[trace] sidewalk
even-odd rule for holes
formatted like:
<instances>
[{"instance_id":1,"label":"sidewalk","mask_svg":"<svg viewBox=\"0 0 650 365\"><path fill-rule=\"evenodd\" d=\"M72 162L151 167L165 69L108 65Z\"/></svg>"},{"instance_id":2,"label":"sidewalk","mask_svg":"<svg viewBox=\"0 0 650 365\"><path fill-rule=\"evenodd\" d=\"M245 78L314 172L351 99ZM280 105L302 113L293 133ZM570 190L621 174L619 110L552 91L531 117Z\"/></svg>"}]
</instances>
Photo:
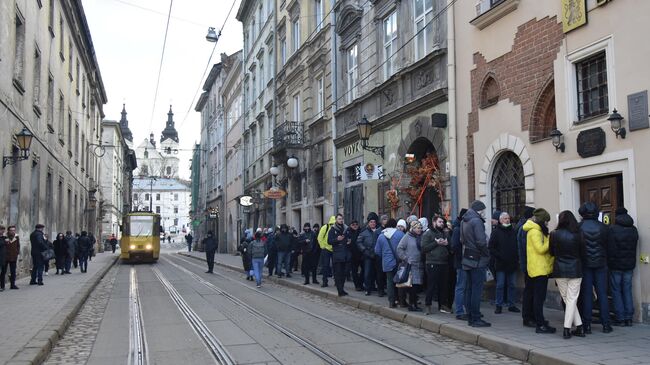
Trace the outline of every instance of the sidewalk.
<instances>
[{"instance_id":1,"label":"sidewalk","mask_svg":"<svg viewBox=\"0 0 650 365\"><path fill-rule=\"evenodd\" d=\"M44 361L52 347L64 332L93 289L117 259L119 255L106 252L97 254L89 264L87 273L80 273L79 269L73 269L71 275L55 275L56 269L49 268L49 276L44 276L44 286L29 286L29 277L19 279L16 284L21 289L17 290L9 290L9 284L6 291L0 293L0 322L2 326L0 333L0 364L39 364Z\"/></svg>"},{"instance_id":2,"label":"sidewalk","mask_svg":"<svg viewBox=\"0 0 650 365\"><path fill-rule=\"evenodd\" d=\"M494 314L494 307L484 302L481 307L486 321L493 323L491 328L477 328L469 327L466 322L457 320L450 314L436 313L427 317L422 313L412 313L403 308L389 309L386 297L380 298L376 295L365 296L363 292L356 292L352 284L346 281L346 286L349 296L338 298L332 279L328 288L322 288L317 285L302 285L304 279L296 272L291 279L264 276L264 280L268 280L300 290L307 291L361 309L417 327L441 334L454 339L481 346L487 349L533 364L606 364L613 365L650 364L650 326L636 323L631 327L615 327L611 334L602 334L600 325L596 324L592 326L593 334L583 338L574 337L567 341L562 338L563 311L545 308L545 315L552 326L559 328L556 334L536 334L534 329L523 327L520 313L505 312L499 315ZM224 254L216 254L215 262L219 265L243 272L241 257ZM201 252L181 253L205 261L205 254Z\"/></svg>"}]
</instances>

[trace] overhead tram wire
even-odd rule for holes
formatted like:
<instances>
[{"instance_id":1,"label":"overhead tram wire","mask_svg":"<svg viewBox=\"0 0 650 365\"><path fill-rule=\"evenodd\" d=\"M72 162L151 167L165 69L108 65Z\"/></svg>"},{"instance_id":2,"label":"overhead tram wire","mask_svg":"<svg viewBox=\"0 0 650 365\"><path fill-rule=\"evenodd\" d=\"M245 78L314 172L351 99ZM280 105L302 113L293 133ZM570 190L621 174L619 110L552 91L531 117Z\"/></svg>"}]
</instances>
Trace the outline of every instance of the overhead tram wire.
<instances>
[{"instance_id":1,"label":"overhead tram wire","mask_svg":"<svg viewBox=\"0 0 650 365\"><path fill-rule=\"evenodd\" d=\"M183 126L190 112L198 94L204 81L203 80L210 66L212 58L216 49L218 42L218 38L214 45L208 61L205 69L199 81L199 84L191 102L190 103L185 115L179 126L179 130ZM220 29L217 35L220 37L225 26L231 14L234 7L238 0L234 0Z\"/></svg>"},{"instance_id":2,"label":"overhead tram wire","mask_svg":"<svg viewBox=\"0 0 650 365\"><path fill-rule=\"evenodd\" d=\"M168 33L171 16L172 10L173 0L170 0L169 12L168 13L166 26L163 45L158 74L153 103L151 116L150 121L149 130L151 130L152 125L154 116L157 99L158 93L161 74L164 58Z\"/></svg>"}]
</instances>

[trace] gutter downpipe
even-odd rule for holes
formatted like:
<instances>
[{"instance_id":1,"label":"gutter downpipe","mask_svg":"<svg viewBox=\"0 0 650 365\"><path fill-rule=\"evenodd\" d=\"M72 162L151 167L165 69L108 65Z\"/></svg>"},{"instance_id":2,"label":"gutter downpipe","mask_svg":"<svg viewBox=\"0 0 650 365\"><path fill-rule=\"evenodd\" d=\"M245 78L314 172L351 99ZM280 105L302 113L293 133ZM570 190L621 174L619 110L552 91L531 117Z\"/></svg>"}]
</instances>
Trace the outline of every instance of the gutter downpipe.
<instances>
[{"instance_id":1,"label":"gutter downpipe","mask_svg":"<svg viewBox=\"0 0 650 365\"><path fill-rule=\"evenodd\" d=\"M331 68L330 72L331 78L332 100L331 113L331 127L332 149L332 185L331 189L333 209L332 215L338 213L339 204L338 187L337 150L334 142L336 138L337 131L336 126L336 118L335 114L337 110L337 79L336 75L338 70L337 57L336 12L333 10L331 12L331 27L332 31L331 36L331 48L330 52L331 62ZM337 5L336 4L336 0L331 0L330 2L332 9ZM324 223L327 218L323 217Z\"/></svg>"},{"instance_id":2,"label":"gutter downpipe","mask_svg":"<svg viewBox=\"0 0 650 365\"><path fill-rule=\"evenodd\" d=\"M449 123L449 145L451 196L451 216L452 220L456 219L459 206L457 168L458 163L457 159L457 136L456 103L455 44L454 0L446 0L449 6L447 11L448 37L447 41L448 53L448 63L447 67L448 77L448 95L449 105L448 109Z\"/></svg>"},{"instance_id":3,"label":"gutter downpipe","mask_svg":"<svg viewBox=\"0 0 650 365\"><path fill-rule=\"evenodd\" d=\"M276 68L278 52L277 24L277 0L274 0L273 19L273 29L271 30L273 33L273 47L274 53L272 59L272 65L273 79L272 86L273 84L272 103L272 127L270 133L273 137L276 126L276 114L277 110L276 105L276 96L277 86L276 82L277 78L277 70ZM275 231L277 220L277 202L276 198L271 200L273 214L272 215L272 227ZM271 175L271 185L273 185L273 181L274 177ZM271 149L274 145L272 142Z\"/></svg>"}]
</instances>

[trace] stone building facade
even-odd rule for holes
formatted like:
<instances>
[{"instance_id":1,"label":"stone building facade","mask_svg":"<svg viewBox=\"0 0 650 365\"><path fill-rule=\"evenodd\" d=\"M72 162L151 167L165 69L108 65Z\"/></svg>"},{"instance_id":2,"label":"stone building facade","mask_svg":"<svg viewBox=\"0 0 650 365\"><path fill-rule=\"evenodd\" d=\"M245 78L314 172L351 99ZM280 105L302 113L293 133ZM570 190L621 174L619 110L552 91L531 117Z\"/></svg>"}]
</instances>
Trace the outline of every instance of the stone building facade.
<instances>
[{"instance_id":1,"label":"stone building facade","mask_svg":"<svg viewBox=\"0 0 650 365\"><path fill-rule=\"evenodd\" d=\"M475 198L483 200L489 210L505 210L517 217L524 205L543 207L551 213L550 227L554 228L560 211L571 210L579 219L578 207L589 199L600 206L602 222L615 225L615 208L625 207L638 224L640 237L639 254L642 259L634 272L633 288L637 320L648 320L650 296L649 266L642 261L647 255L650 226L643 223L649 192L645 187L649 170L641 160L649 153L648 138L648 72L644 62L650 54L650 46L638 38L648 29L641 14L650 13L650 4L643 2L608 1L540 2L505 0L476 7L471 3L458 2L455 6L455 22L458 129L459 164L465 164L468 169L459 169L459 185L464 193L460 195L460 206L466 206ZM615 110L620 114L627 135L616 133L610 120ZM549 285L553 304L560 306L555 287ZM558 141L552 141L552 130L561 133ZM627 20L613 22L614 18Z\"/></svg>"},{"instance_id":2,"label":"stone building facade","mask_svg":"<svg viewBox=\"0 0 650 365\"><path fill-rule=\"evenodd\" d=\"M118 122L109 120L102 120L101 144L106 146L101 157L100 180L100 187L103 199L101 213L102 230L101 243L112 234L119 238L120 236L120 231L119 227L122 223L123 210L124 178L124 172L126 165L124 158L128 149L122 135L120 126Z\"/></svg>"},{"instance_id":3,"label":"stone building facade","mask_svg":"<svg viewBox=\"0 0 650 365\"><path fill-rule=\"evenodd\" d=\"M97 223L100 195L98 191L99 159L93 152L100 139L103 106L107 100L89 29L81 2L2 1L0 5L0 104L0 125L4 126L0 138L0 150L4 156L19 156L15 135L25 128L33 134L29 158L3 167L0 178L0 224L16 226L19 235L25 242L37 223L45 224L45 232L53 238L58 232L86 230L99 237L100 227ZM30 264L29 243L22 247L22 271L26 271Z\"/></svg>"}]
</instances>

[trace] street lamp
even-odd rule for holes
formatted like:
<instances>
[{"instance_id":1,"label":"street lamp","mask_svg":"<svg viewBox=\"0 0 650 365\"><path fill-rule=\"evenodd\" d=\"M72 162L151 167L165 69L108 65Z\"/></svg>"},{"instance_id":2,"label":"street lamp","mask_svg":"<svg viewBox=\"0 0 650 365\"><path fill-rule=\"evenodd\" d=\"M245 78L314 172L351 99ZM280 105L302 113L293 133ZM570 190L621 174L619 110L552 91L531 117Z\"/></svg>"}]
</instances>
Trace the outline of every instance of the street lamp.
<instances>
[{"instance_id":1,"label":"street lamp","mask_svg":"<svg viewBox=\"0 0 650 365\"><path fill-rule=\"evenodd\" d=\"M292 156L288 158L287 162L287 166L292 169L296 168L298 165L298 159L294 156Z\"/></svg>"},{"instance_id":2,"label":"street lamp","mask_svg":"<svg viewBox=\"0 0 650 365\"><path fill-rule=\"evenodd\" d=\"M25 160L29 158L29 152L33 136L33 135L25 126L20 132L15 135L18 145L20 151L20 155L16 156L3 156L3 168L9 165L17 163L19 161Z\"/></svg>"},{"instance_id":3,"label":"street lamp","mask_svg":"<svg viewBox=\"0 0 650 365\"><path fill-rule=\"evenodd\" d=\"M285 177L279 181L278 182L277 178L280 173L280 168L277 166L272 166L269 171L271 175L272 175L275 182L276 186L283 186L288 180L288 176ZM298 159L294 156L291 156L287 159L286 164L289 169L289 174L289 176L291 171L297 167L298 167L299 163Z\"/></svg>"},{"instance_id":4,"label":"street lamp","mask_svg":"<svg viewBox=\"0 0 650 365\"><path fill-rule=\"evenodd\" d=\"M618 113L616 109L613 109L613 113L608 116L607 120L610 121L612 131L616 134L617 139L620 135L622 139L625 139L626 135L626 130L623 126L622 128L622 123L623 117Z\"/></svg>"},{"instance_id":5,"label":"street lamp","mask_svg":"<svg viewBox=\"0 0 650 365\"><path fill-rule=\"evenodd\" d=\"M215 31L215 28L213 27L209 27L208 34L206 35L206 39L209 43L210 42L216 43L218 40L221 34L221 32L220 31L218 35Z\"/></svg>"},{"instance_id":6,"label":"street lamp","mask_svg":"<svg viewBox=\"0 0 650 365\"><path fill-rule=\"evenodd\" d=\"M369 146L368 143L372 130L372 126L365 116L365 114L362 119L357 123L357 129L362 148L378 155L383 159L384 157L384 146Z\"/></svg>"},{"instance_id":7,"label":"street lamp","mask_svg":"<svg viewBox=\"0 0 650 365\"><path fill-rule=\"evenodd\" d=\"M564 153L565 149L565 145L563 141L563 135L558 129L554 129L550 132L550 136L552 139L552 144L555 148L557 153L558 149L559 150Z\"/></svg>"}]
</instances>

